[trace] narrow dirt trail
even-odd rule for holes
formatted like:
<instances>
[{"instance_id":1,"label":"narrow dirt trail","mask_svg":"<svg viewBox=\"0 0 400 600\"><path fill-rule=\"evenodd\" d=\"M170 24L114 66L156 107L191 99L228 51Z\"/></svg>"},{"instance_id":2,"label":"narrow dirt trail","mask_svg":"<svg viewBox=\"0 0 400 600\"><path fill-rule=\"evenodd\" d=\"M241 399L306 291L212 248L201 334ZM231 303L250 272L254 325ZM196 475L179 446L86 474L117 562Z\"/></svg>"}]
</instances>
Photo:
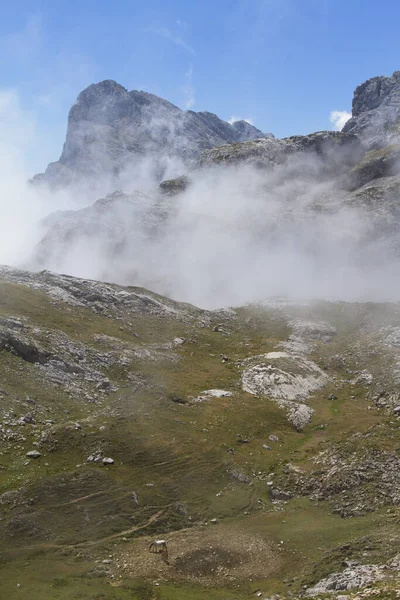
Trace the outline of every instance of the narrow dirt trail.
<instances>
[{"instance_id":1,"label":"narrow dirt trail","mask_svg":"<svg viewBox=\"0 0 400 600\"><path fill-rule=\"evenodd\" d=\"M74 544L39 544L32 546L25 546L23 550L38 550L36 549L46 550L71 549L89 547L108 542L119 537L128 535L146 528L157 520L165 512L165 508L153 514L143 525L133 527L105 537L94 540L88 540Z\"/></svg>"}]
</instances>

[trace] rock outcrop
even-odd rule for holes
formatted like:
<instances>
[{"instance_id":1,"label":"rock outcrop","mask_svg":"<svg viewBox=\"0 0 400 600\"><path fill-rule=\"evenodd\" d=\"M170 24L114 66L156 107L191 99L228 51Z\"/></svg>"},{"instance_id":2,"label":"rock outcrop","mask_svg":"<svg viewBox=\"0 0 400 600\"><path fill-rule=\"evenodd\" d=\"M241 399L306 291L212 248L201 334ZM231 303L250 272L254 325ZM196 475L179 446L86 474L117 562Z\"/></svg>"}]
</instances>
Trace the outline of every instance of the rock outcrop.
<instances>
[{"instance_id":1,"label":"rock outcrop","mask_svg":"<svg viewBox=\"0 0 400 600\"><path fill-rule=\"evenodd\" d=\"M287 414L288 421L300 432L310 421L314 410L306 404L308 397L328 383L329 379L325 373L314 363L300 354L277 351L249 358L243 361L244 370L242 376L242 389L251 394L269 398L277 403Z\"/></svg>"},{"instance_id":2,"label":"rock outcrop","mask_svg":"<svg viewBox=\"0 0 400 600\"><path fill-rule=\"evenodd\" d=\"M385 578L386 573L384 567L373 565L359 565L345 569L342 573L334 573L325 579L321 581L315 586L306 590L306 596L313 596L340 591L345 591L366 586L371 583Z\"/></svg>"},{"instance_id":3,"label":"rock outcrop","mask_svg":"<svg viewBox=\"0 0 400 600\"><path fill-rule=\"evenodd\" d=\"M400 71L395 71L391 77L382 76L371 78L357 87L355 91L352 106L352 118L344 125L343 132L355 134L361 138L372 148L376 149L398 140L400 133Z\"/></svg>"},{"instance_id":4,"label":"rock outcrop","mask_svg":"<svg viewBox=\"0 0 400 600\"><path fill-rule=\"evenodd\" d=\"M389 145L377 150L371 150L367 152L362 159L351 171L349 175L349 188L356 189L373 180L385 177L396 175L400 173L400 143L393 145Z\"/></svg>"}]
</instances>

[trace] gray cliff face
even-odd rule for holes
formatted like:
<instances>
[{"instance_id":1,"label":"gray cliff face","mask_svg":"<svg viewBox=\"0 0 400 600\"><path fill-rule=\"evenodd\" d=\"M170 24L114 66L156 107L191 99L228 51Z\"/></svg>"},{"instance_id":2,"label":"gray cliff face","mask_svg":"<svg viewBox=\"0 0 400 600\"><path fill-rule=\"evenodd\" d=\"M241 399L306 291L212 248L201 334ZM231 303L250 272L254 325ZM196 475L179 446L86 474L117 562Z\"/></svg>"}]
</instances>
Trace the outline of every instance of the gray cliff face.
<instances>
[{"instance_id":1,"label":"gray cliff face","mask_svg":"<svg viewBox=\"0 0 400 600\"><path fill-rule=\"evenodd\" d=\"M248 123L241 121L231 124L208 112L183 111L169 102L152 94L134 90L130 92L114 81L108 80L90 86L80 93L69 114L66 140L59 161L49 165L45 173L35 176L34 182L45 182L55 187L78 183L82 178L95 180L101 177L105 184L102 189L115 189L124 177L128 181L131 175L134 180L134 169L144 160L150 161L149 170L160 179L166 174L175 175L195 162L201 151L223 144L264 137L262 132Z\"/></svg>"},{"instance_id":2,"label":"gray cliff face","mask_svg":"<svg viewBox=\"0 0 400 600\"><path fill-rule=\"evenodd\" d=\"M400 71L395 71L391 77L375 77L368 80L355 89L352 107L352 118L344 125L343 132L355 134L364 139L371 148L380 148L399 139L400 133Z\"/></svg>"}]
</instances>

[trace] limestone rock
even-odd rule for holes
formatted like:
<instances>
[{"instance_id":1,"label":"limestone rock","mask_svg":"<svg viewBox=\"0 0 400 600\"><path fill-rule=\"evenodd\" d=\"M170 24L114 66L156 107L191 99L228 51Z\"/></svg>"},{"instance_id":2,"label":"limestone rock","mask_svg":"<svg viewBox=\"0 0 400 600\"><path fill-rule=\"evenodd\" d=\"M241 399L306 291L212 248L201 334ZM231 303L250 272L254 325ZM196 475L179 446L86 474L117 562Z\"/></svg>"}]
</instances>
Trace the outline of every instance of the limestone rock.
<instances>
[{"instance_id":1,"label":"limestone rock","mask_svg":"<svg viewBox=\"0 0 400 600\"><path fill-rule=\"evenodd\" d=\"M231 391L229 391L221 389L209 389L211 390L206 390L201 392L199 396L195 398L191 398L191 402L203 402L209 400L213 398L219 398L230 397L233 395Z\"/></svg>"},{"instance_id":2,"label":"limestone rock","mask_svg":"<svg viewBox=\"0 0 400 600\"><path fill-rule=\"evenodd\" d=\"M335 591L341 591L350 590L354 588L359 588L373 582L384 578L384 573L381 567L374 565L361 565L346 569L340 573L333 573L313 587L306 590L306 596L315 596L322 593L327 593Z\"/></svg>"},{"instance_id":3,"label":"limestone rock","mask_svg":"<svg viewBox=\"0 0 400 600\"><path fill-rule=\"evenodd\" d=\"M271 352L264 355L256 356L242 362L245 368L242 374L242 387L245 392L260 396L264 396L273 400L286 411L289 422L298 430L303 429L310 421L314 410L304 403L311 394L325 385L329 380L326 374L313 362L301 356L293 356L285 352Z\"/></svg>"},{"instance_id":4,"label":"limestone rock","mask_svg":"<svg viewBox=\"0 0 400 600\"><path fill-rule=\"evenodd\" d=\"M379 148L398 139L400 132L400 71L395 71L391 77L382 76L371 78L357 87L354 93L352 108L352 118L344 125L343 132L355 134L364 140L370 148Z\"/></svg>"},{"instance_id":5,"label":"limestone rock","mask_svg":"<svg viewBox=\"0 0 400 600\"><path fill-rule=\"evenodd\" d=\"M41 453L36 450L33 450L26 453L26 455L29 458L38 459L41 455Z\"/></svg>"},{"instance_id":6,"label":"limestone rock","mask_svg":"<svg viewBox=\"0 0 400 600\"><path fill-rule=\"evenodd\" d=\"M263 133L252 125L240 121L232 124L226 122L209 112L184 111L158 96L142 91L128 90L113 80L107 80L91 85L81 92L69 113L66 140L59 161L50 163L45 172L34 177L33 182L37 184L46 183L53 187L63 187L71 185L83 186L86 182L87 192L111 191L117 189L122 181L131 180L135 177L135 168L144 163L145 157L151 155L153 175L161 180L164 174L172 173L176 164L181 169L191 165L198 157L202 150L226 143L263 137ZM97 184L101 180L100 189Z\"/></svg>"},{"instance_id":7,"label":"limestone rock","mask_svg":"<svg viewBox=\"0 0 400 600\"><path fill-rule=\"evenodd\" d=\"M324 386L328 380L327 375L313 362L303 357L295 357L283 352L269 353L252 358L249 363L258 363L245 369L242 376L243 389L250 393L278 399L293 401L299 401L307 399L310 394Z\"/></svg>"}]
</instances>

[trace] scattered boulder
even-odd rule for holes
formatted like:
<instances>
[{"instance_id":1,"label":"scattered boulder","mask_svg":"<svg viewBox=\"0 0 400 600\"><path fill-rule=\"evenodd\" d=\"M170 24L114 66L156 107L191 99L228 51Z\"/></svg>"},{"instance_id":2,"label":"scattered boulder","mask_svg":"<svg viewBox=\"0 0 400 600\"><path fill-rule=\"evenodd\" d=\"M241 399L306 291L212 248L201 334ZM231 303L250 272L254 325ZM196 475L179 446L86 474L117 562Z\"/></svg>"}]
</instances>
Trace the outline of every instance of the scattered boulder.
<instances>
[{"instance_id":1,"label":"scattered boulder","mask_svg":"<svg viewBox=\"0 0 400 600\"><path fill-rule=\"evenodd\" d=\"M41 453L36 450L33 450L26 453L26 457L34 459L36 459L40 458L41 454Z\"/></svg>"},{"instance_id":2,"label":"scattered boulder","mask_svg":"<svg viewBox=\"0 0 400 600\"><path fill-rule=\"evenodd\" d=\"M211 390L206 390L201 392L199 396L195 398L191 398L191 402L202 402L212 399L210 398L215 398L232 397L233 393L229 391L221 389L209 389Z\"/></svg>"},{"instance_id":3,"label":"scattered boulder","mask_svg":"<svg viewBox=\"0 0 400 600\"><path fill-rule=\"evenodd\" d=\"M297 471L292 468L284 467L284 475L279 481L280 487L298 497L302 496L321 502L329 501L333 513L339 514L342 518L346 518L363 515L385 506L400 506L400 459L396 452L391 452L363 447L362 442L367 440L371 443L373 439L371 435L354 434L344 442L339 443L318 453L312 460L314 465L312 470L308 472ZM361 442L361 449L357 451L355 447Z\"/></svg>"},{"instance_id":4,"label":"scattered boulder","mask_svg":"<svg viewBox=\"0 0 400 600\"><path fill-rule=\"evenodd\" d=\"M89 463L100 463L102 462L104 457L102 452L97 452L97 453L89 455L86 460Z\"/></svg>"},{"instance_id":5,"label":"scattered boulder","mask_svg":"<svg viewBox=\"0 0 400 600\"><path fill-rule=\"evenodd\" d=\"M28 413L22 417L21 416L21 420L25 423L30 424L34 424L36 423L35 419L31 413Z\"/></svg>"},{"instance_id":6,"label":"scattered boulder","mask_svg":"<svg viewBox=\"0 0 400 600\"><path fill-rule=\"evenodd\" d=\"M184 397L180 395L173 393L171 393L167 395L168 400L169 400L175 403L184 405L187 404L188 404L188 400Z\"/></svg>"},{"instance_id":7,"label":"scattered boulder","mask_svg":"<svg viewBox=\"0 0 400 600\"><path fill-rule=\"evenodd\" d=\"M271 500L278 501L287 501L291 499L293 497L291 493L282 490L277 488L273 488L269 490L269 493Z\"/></svg>"},{"instance_id":8,"label":"scattered boulder","mask_svg":"<svg viewBox=\"0 0 400 600\"><path fill-rule=\"evenodd\" d=\"M189 180L186 176L182 176L175 179L167 180L163 181L159 186L161 193L166 196L175 196L180 193L184 192L189 186Z\"/></svg>"},{"instance_id":9,"label":"scattered boulder","mask_svg":"<svg viewBox=\"0 0 400 600\"><path fill-rule=\"evenodd\" d=\"M16 334L15 331L4 329L0 331L0 350L5 350L12 353L26 361L32 363L46 364L49 359L49 353L40 348L37 344L21 334L21 333Z\"/></svg>"}]
</instances>

